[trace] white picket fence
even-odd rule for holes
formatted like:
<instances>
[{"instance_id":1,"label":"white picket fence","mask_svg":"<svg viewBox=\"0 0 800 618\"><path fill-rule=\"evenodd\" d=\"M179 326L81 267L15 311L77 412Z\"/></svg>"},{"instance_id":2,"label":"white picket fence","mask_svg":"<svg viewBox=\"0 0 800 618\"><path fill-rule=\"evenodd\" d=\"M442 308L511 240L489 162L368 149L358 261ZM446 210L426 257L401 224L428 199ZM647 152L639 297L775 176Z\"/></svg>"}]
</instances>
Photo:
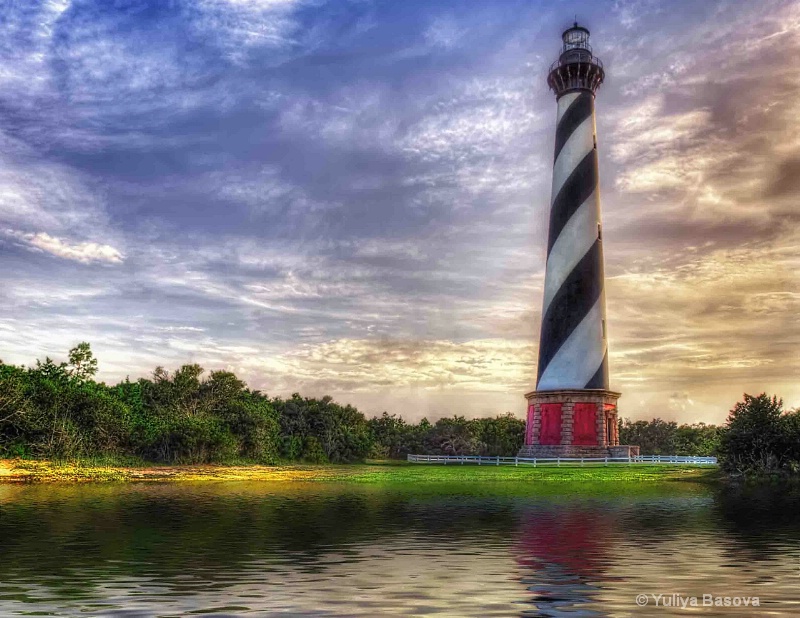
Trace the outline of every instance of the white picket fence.
<instances>
[{"instance_id":1,"label":"white picket fence","mask_svg":"<svg viewBox=\"0 0 800 618\"><path fill-rule=\"evenodd\" d=\"M539 465L574 465L647 464L700 465L717 465L717 457L662 455L625 457L570 458L564 457L546 458L464 456L424 455L408 454L407 459L411 463L440 464L508 465L531 465L535 467Z\"/></svg>"}]
</instances>

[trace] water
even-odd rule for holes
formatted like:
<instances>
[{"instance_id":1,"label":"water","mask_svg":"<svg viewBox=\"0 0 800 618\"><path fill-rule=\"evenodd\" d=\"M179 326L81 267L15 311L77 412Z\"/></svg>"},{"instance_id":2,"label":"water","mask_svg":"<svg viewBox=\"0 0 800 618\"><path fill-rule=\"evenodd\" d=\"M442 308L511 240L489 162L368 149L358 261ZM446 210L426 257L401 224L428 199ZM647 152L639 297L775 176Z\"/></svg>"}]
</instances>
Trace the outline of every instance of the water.
<instances>
[{"instance_id":1,"label":"water","mask_svg":"<svg viewBox=\"0 0 800 618\"><path fill-rule=\"evenodd\" d=\"M512 482L492 487L426 486L394 489L324 484L229 483L54 486L0 486L0 615L167 616L203 615L210 616L526 616L685 615L690 610L664 606L674 593L679 604L689 596L759 597L760 607L700 607L704 615L800 615L800 496L774 489L743 493L681 483L594 488L577 484L537 488ZM636 606L637 594L648 595L645 609ZM653 594L664 594L657 607Z\"/></svg>"}]
</instances>

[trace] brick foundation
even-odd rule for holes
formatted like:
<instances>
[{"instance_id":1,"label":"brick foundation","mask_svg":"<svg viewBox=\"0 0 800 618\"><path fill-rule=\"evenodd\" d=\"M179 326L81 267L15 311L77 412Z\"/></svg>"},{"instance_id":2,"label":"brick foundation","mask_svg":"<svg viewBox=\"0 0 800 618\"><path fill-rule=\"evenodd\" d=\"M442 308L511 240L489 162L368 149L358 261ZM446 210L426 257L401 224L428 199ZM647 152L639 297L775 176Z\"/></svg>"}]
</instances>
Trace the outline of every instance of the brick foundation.
<instances>
[{"instance_id":1,"label":"brick foundation","mask_svg":"<svg viewBox=\"0 0 800 618\"><path fill-rule=\"evenodd\" d=\"M617 401L621 394L611 391L596 389L536 391L524 395L528 401L528 411L524 445L518 456L537 457L625 457L638 455L639 447L619 446L617 417Z\"/></svg>"}]
</instances>

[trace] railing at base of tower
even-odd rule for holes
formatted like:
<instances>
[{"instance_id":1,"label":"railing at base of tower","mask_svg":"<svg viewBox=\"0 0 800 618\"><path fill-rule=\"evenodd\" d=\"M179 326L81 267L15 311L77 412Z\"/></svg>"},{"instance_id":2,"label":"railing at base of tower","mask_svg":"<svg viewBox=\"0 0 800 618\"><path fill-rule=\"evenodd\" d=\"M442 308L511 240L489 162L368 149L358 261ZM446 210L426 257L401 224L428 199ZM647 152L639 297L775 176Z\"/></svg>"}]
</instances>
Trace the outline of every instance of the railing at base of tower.
<instances>
[{"instance_id":1,"label":"railing at base of tower","mask_svg":"<svg viewBox=\"0 0 800 618\"><path fill-rule=\"evenodd\" d=\"M596 457L570 458L566 457L546 458L502 457L423 455L408 454L407 460L412 463L435 464L451 464L502 465L530 465L534 467L541 465L583 465L587 464L600 465L623 464L662 464L685 465L717 465L717 457L662 455L623 457Z\"/></svg>"}]
</instances>

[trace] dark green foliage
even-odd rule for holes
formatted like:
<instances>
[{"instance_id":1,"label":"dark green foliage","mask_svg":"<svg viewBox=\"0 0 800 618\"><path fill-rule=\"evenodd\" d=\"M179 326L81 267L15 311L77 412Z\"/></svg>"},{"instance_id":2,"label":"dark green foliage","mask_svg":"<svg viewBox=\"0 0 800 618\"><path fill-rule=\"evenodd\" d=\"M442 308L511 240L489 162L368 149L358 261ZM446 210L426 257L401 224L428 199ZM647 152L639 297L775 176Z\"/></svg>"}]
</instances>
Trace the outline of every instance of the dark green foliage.
<instances>
[{"instance_id":1,"label":"dark green foliage","mask_svg":"<svg viewBox=\"0 0 800 618\"><path fill-rule=\"evenodd\" d=\"M719 451L723 467L726 471L734 473L797 473L800 469L800 411L784 413L782 400L763 394L756 396L744 395L744 400L738 403L731 411L721 437Z\"/></svg>"},{"instance_id":2,"label":"dark green foliage","mask_svg":"<svg viewBox=\"0 0 800 618\"><path fill-rule=\"evenodd\" d=\"M90 344L86 342L82 342L69 351L69 364L70 368L69 372L71 376L79 380L84 380L92 378L97 372L98 364L91 351Z\"/></svg>"},{"instance_id":3,"label":"dark green foliage","mask_svg":"<svg viewBox=\"0 0 800 618\"><path fill-rule=\"evenodd\" d=\"M523 445L525 422L509 414L491 418L467 419L462 416L457 416L442 418L432 425L425 418L416 425L405 422L402 418L385 413L380 417L372 418L369 423L374 438L377 455L392 458L404 458L408 453L453 455L474 454L493 456L514 456Z\"/></svg>"},{"instance_id":4,"label":"dark green foliage","mask_svg":"<svg viewBox=\"0 0 800 618\"><path fill-rule=\"evenodd\" d=\"M494 418L482 418L469 421L479 443L482 445L481 454L489 456L515 456L524 443L525 421L517 418L508 413Z\"/></svg>"},{"instance_id":5,"label":"dark green foliage","mask_svg":"<svg viewBox=\"0 0 800 618\"><path fill-rule=\"evenodd\" d=\"M640 421L632 422L628 419L621 420L619 432L620 444L639 445L641 454L646 455L675 454L675 435L677 431L677 423L664 421L659 418L655 418L651 421Z\"/></svg>"},{"instance_id":6,"label":"dark green foliage","mask_svg":"<svg viewBox=\"0 0 800 618\"><path fill-rule=\"evenodd\" d=\"M205 462L244 459L266 463L275 462L278 457L279 426L276 412L266 396L250 390L230 372L212 372L208 379L202 380L203 369L196 365L185 365L171 375L162 368L155 369L151 380L125 381L113 387L93 381L98 366L87 343L70 350L68 363L55 364L49 357L32 368L19 368L0 364L0 452L9 455L66 458L111 455L135 456L158 462Z\"/></svg>"},{"instance_id":7,"label":"dark green foliage","mask_svg":"<svg viewBox=\"0 0 800 618\"><path fill-rule=\"evenodd\" d=\"M250 389L230 371L212 371L206 378L203 369L197 364L184 365L171 373L158 366L150 378L132 382L127 379L111 387L93 380L98 368L89 344L83 342L69 351L69 362L58 364L48 358L31 368L0 365L0 455L29 457L66 458L128 457L157 462L174 463L303 461L310 463L334 463L362 461L368 457L404 459L408 453L514 455L523 443L524 422L510 415L470 420L460 416L440 419L433 425L425 419L414 425L387 413L369 420L353 406L336 404L330 397L273 399Z\"/></svg>"},{"instance_id":8,"label":"dark green foliage","mask_svg":"<svg viewBox=\"0 0 800 618\"><path fill-rule=\"evenodd\" d=\"M667 422L655 417L652 421L638 421L634 422L628 419L620 420L619 427L620 443L639 446L642 455L682 455L711 456L716 455L721 429L713 425L707 425L703 423L678 425L674 422Z\"/></svg>"},{"instance_id":9,"label":"dark green foliage","mask_svg":"<svg viewBox=\"0 0 800 618\"><path fill-rule=\"evenodd\" d=\"M406 437L409 433L407 423L400 417L383 412L380 417L374 417L367 422L373 438L373 451L369 454L374 458L378 459L395 458L401 458L410 452L405 442Z\"/></svg>"},{"instance_id":10,"label":"dark green foliage","mask_svg":"<svg viewBox=\"0 0 800 618\"><path fill-rule=\"evenodd\" d=\"M267 398L258 393L246 392L223 408L222 417L233 434L239 436L239 456L264 463L273 463L278 459L279 441L279 425L276 411Z\"/></svg>"},{"instance_id":11,"label":"dark green foliage","mask_svg":"<svg viewBox=\"0 0 800 618\"><path fill-rule=\"evenodd\" d=\"M362 461L371 453L373 445L372 433L364 415L351 405L341 406L327 396L320 399L303 398L295 392L289 400L276 399L272 401L279 414L281 438L281 455L287 459L319 457L318 446L326 460L334 463Z\"/></svg>"},{"instance_id":12,"label":"dark green foliage","mask_svg":"<svg viewBox=\"0 0 800 618\"><path fill-rule=\"evenodd\" d=\"M722 428L714 425L707 425L703 423L689 425L685 424L677 427L674 438L675 449L674 454L678 455L697 456L715 456L718 452L720 437L722 432Z\"/></svg>"},{"instance_id":13,"label":"dark green foliage","mask_svg":"<svg viewBox=\"0 0 800 618\"><path fill-rule=\"evenodd\" d=\"M260 393L250 391L233 373L221 371L212 372L206 380L200 380L204 370L197 365L185 365L171 375L160 367L154 371L152 380L140 380L135 389L130 383L124 383L124 395L132 406L140 410L137 415L136 450L144 457L160 461L199 462L224 461L242 458L267 463L275 462L278 454L278 427L277 414L268 399Z\"/></svg>"},{"instance_id":14,"label":"dark green foliage","mask_svg":"<svg viewBox=\"0 0 800 618\"><path fill-rule=\"evenodd\" d=\"M452 417L439 419L427 433L426 442L429 454L456 455L479 454L485 446L480 441L474 426L462 416L454 416Z\"/></svg>"},{"instance_id":15,"label":"dark green foliage","mask_svg":"<svg viewBox=\"0 0 800 618\"><path fill-rule=\"evenodd\" d=\"M369 420L368 424L372 434L374 446L371 455L375 458L383 458L402 459L411 453L420 454L426 452L426 436L431 427L427 420L423 419L419 424L409 424L401 417L384 412L381 417L375 417Z\"/></svg>"},{"instance_id":16,"label":"dark green foliage","mask_svg":"<svg viewBox=\"0 0 800 618\"><path fill-rule=\"evenodd\" d=\"M0 364L0 453L4 451L15 456L25 456L30 454L30 447L27 428L31 423L36 412L27 396L26 380L27 376L24 369L2 364Z\"/></svg>"},{"instance_id":17,"label":"dark green foliage","mask_svg":"<svg viewBox=\"0 0 800 618\"><path fill-rule=\"evenodd\" d=\"M314 464L320 464L329 463L329 458L323 448L318 438L314 436L308 436L304 441L304 448L300 459L304 462Z\"/></svg>"},{"instance_id":18,"label":"dark green foliage","mask_svg":"<svg viewBox=\"0 0 800 618\"><path fill-rule=\"evenodd\" d=\"M87 343L70 351L70 363L55 364L49 357L43 363L38 361L35 367L26 369L3 365L0 369L0 449L16 454L55 457L73 457L96 453L110 453L124 447L130 431L130 417L126 406L116 398L105 385L86 378L91 374L94 360Z\"/></svg>"},{"instance_id":19,"label":"dark green foliage","mask_svg":"<svg viewBox=\"0 0 800 618\"><path fill-rule=\"evenodd\" d=\"M800 474L800 408L787 413L784 417L784 428L787 446L786 453L787 462L786 466L788 470L795 474Z\"/></svg>"}]
</instances>

